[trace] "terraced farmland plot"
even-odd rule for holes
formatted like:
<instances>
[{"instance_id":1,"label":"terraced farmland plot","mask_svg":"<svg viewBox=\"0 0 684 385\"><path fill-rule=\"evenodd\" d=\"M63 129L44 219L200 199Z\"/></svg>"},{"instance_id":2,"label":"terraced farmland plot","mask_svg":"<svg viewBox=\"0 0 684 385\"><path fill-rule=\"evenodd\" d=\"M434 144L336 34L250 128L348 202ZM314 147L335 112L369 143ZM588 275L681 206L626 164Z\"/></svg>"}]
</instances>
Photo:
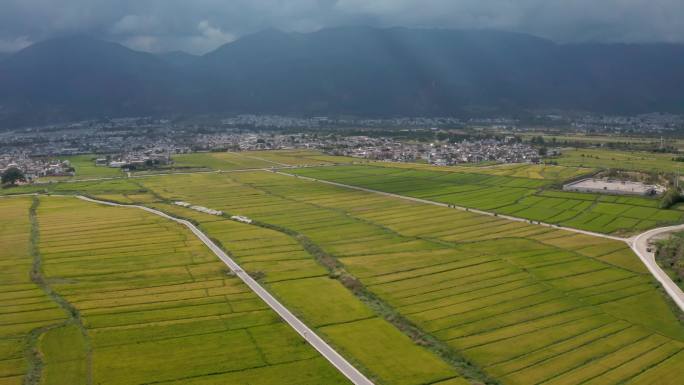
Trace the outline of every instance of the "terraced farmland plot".
<instances>
[{"instance_id":1,"label":"terraced farmland plot","mask_svg":"<svg viewBox=\"0 0 684 385\"><path fill-rule=\"evenodd\" d=\"M31 223L29 217L29 209L32 204L32 198L0 198L0 209L2 216L0 223L0 264L2 268L0 274L0 385L18 385L30 380L27 375L36 373L31 370L32 364L27 358L27 349L32 350L38 338L51 330L65 326L69 318L66 312L55 303L41 286L31 279L34 260L31 250Z\"/></svg>"},{"instance_id":2,"label":"terraced farmland plot","mask_svg":"<svg viewBox=\"0 0 684 385\"><path fill-rule=\"evenodd\" d=\"M347 166L345 167L315 168L291 170L292 174L330 181L471 208L495 212L527 219L603 233L643 230L665 224L680 222L684 216L680 210L659 210L657 200L647 198L570 193L548 189L550 181L506 176L495 176L463 172L423 171L390 167Z\"/></svg>"},{"instance_id":3,"label":"terraced farmland plot","mask_svg":"<svg viewBox=\"0 0 684 385\"><path fill-rule=\"evenodd\" d=\"M665 153L644 152L636 151L610 151L603 149L576 149L566 151L559 157L554 158L553 160L564 166L575 167L580 166L584 167L621 169L626 170L670 172L684 172L684 164L672 160L676 155Z\"/></svg>"},{"instance_id":4,"label":"terraced farmland plot","mask_svg":"<svg viewBox=\"0 0 684 385\"><path fill-rule=\"evenodd\" d=\"M470 165L456 166L436 166L427 164L409 163L385 162L371 162L370 164L377 165L383 167L390 167L408 169L414 169L447 172L474 173L481 174L516 177L534 179L557 180L566 180L590 173L595 170L591 168L576 167L572 166L570 167L546 164L506 164L487 166L474 166Z\"/></svg>"},{"instance_id":5,"label":"terraced farmland plot","mask_svg":"<svg viewBox=\"0 0 684 385\"><path fill-rule=\"evenodd\" d=\"M173 158L175 168L204 168L216 170L227 170L244 169L272 167L274 164L264 160L244 157L232 152L208 152L204 153L196 153L176 155Z\"/></svg>"},{"instance_id":6,"label":"terraced farmland plot","mask_svg":"<svg viewBox=\"0 0 684 385\"><path fill-rule=\"evenodd\" d=\"M391 317L404 317L420 331L415 340L454 354L475 364L482 375L498 379L502 384L577 383L607 378L603 383L614 384L645 379L674 365L683 365L684 329L647 272L625 243L548 228L377 195L265 172L253 172L230 175L167 177L144 181L144 185L173 199L183 199L234 214L244 215L305 238L338 263L343 276L349 274L393 312ZM578 380L573 382L570 373L580 373ZM218 230L205 226L209 234Z\"/></svg>"},{"instance_id":7,"label":"terraced farmland plot","mask_svg":"<svg viewBox=\"0 0 684 385\"><path fill-rule=\"evenodd\" d=\"M43 263L42 269L46 282L79 316L80 321L48 331L40 340L39 347L44 358L43 384L120 384L175 383L211 384L222 383L271 383L296 384L347 383L346 379L301 338L238 279L227 275L225 266L184 227L136 209L116 208L87 203L71 198L40 198L41 203L37 211L40 234L39 248Z\"/></svg>"},{"instance_id":8,"label":"terraced farmland plot","mask_svg":"<svg viewBox=\"0 0 684 385\"><path fill-rule=\"evenodd\" d=\"M284 304L340 351L364 368L380 384L420 384L451 379L454 384L465 384L456 371L430 352L417 346L357 298L340 282L329 277L329 273L297 239L283 232L205 215L194 215L193 219L200 223L201 229L219 241L248 272L257 273L267 288ZM185 216L191 210L177 209L167 205L155 205L162 210L173 210L176 215Z\"/></svg>"}]
</instances>

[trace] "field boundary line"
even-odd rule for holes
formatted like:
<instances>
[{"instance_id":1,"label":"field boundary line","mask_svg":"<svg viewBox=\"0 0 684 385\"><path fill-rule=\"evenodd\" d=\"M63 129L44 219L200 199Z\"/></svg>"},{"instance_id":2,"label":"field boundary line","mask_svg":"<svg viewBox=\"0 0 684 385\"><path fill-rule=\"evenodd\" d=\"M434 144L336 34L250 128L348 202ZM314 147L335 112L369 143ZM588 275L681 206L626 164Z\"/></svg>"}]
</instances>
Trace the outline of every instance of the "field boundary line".
<instances>
[{"instance_id":1,"label":"field boundary line","mask_svg":"<svg viewBox=\"0 0 684 385\"><path fill-rule=\"evenodd\" d=\"M40 338L52 330L73 325L77 327L83 338L86 369L86 384L91 385L93 381L93 363L92 348L89 335L79 311L70 301L54 290L44 275L43 266L43 259L40 248L40 227L37 210L40 205L39 196L35 195L29 211L31 229L30 242L30 255L34 258L30 274L31 281L44 292L49 299L67 315L67 319L62 322L49 325L32 330L29 336L30 355L28 356L30 369L27 375L26 384L40 384L44 379L44 357L40 349Z\"/></svg>"},{"instance_id":2,"label":"field boundary line","mask_svg":"<svg viewBox=\"0 0 684 385\"><path fill-rule=\"evenodd\" d=\"M294 315L246 272L205 234L189 221L177 218L157 210L147 207L136 205L129 205L97 200L83 196L77 194L76 198L93 203L116 207L132 208L139 209L175 222L185 226L198 238L246 284L257 295L301 336L338 370L355 385L374 385L371 381Z\"/></svg>"},{"instance_id":3,"label":"field boundary line","mask_svg":"<svg viewBox=\"0 0 684 385\"><path fill-rule=\"evenodd\" d=\"M537 221L475 209L470 208L392 193L351 185L287 173L282 171L267 169L261 170L284 176L291 177L313 182L317 182L334 186L391 197L408 201L455 209L462 211L519 222L596 237L617 241L627 244L636 254L654 278L661 284L668 295L680 310L684 312L684 292L662 269L657 263L653 253L649 251L649 240L659 235L680 231L684 231L684 224L653 229L630 238L625 238L583 230L555 225Z\"/></svg>"},{"instance_id":4,"label":"field boundary line","mask_svg":"<svg viewBox=\"0 0 684 385\"><path fill-rule=\"evenodd\" d=\"M415 202L433 205L489 216L505 219L512 221L547 227L560 230L564 230L581 234L613 240L623 242L628 242L628 239L619 237L572 228L560 226L539 221L533 221L528 219L476 209L419 198L376 190L319 179L291 174L284 172L267 169L263 169L259 171L265 171L274 173L285 176L332 185L345 188L377 194Z\"/></svg>"}]
</instances>

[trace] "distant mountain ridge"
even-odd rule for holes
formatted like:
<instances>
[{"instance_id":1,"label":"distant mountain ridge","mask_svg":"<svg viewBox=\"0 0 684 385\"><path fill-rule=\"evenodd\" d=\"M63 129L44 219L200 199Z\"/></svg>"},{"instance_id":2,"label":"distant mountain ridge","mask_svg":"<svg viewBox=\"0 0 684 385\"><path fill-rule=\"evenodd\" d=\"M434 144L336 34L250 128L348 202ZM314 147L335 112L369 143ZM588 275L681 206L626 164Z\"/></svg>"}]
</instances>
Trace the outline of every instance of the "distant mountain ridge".
<instances>
[{"instance_id":1,"label":"distant mountain ridge","mask_svg":"<svg viewBox=\"0 0 684 385\"><path fill-rule=\"evenodd\" d=\"M471 111L514 111L522 109L558 109L627 114L658 111L684 113L684 46L673 44L582 44L563 45L525 34L503 32L392 28L344 27L303 34L268 30L239 39L203 56L195 56L178 52L158 55L134 51L120 45L79 36L51 40L38 43L0 61L0 126L6 126L72 119L114 116L192 114L269 113L303 115L405 116L457 115Z\"/></svg>"}]
</instances>

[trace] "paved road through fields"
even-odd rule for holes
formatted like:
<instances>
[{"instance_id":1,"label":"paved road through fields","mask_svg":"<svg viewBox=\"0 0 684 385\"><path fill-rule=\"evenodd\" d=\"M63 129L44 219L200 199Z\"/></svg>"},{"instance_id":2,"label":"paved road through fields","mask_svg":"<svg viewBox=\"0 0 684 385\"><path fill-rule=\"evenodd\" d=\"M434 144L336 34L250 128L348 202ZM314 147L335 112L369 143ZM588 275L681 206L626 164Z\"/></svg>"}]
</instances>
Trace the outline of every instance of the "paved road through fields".
<instances>
[{"instance_id":1,"label":"paved road through fields","mask_svg":"<svg viewBox=\"0 0 684 385\"><path fill-rule=\"evenodd\" d=\"M248 274L231 258L208 237L189 221L176 218L157 210L142 206L134 205L125 205L102 201L82 196L76 196L81 200L110 206L134 208L140 209L184 225L188 228L247 285L270 307L286 322L346 377L353 383L357 385L373 385L373 383L295 316Z\"/></svg>"},{"instance_id":2,"label":"paved road through fields","mask_svg":"<svg viewBox=\"0 0 684 385\"><path fill-rule=\"evenodd\" d=\"M663 286L666 291L675 302L680 309L684 310L684 293L680 287L672 281L672 280L661 268L657 263L653 251L648 251L649 247L649 240L671 233L680 231L684 231L684 225L673 226L654 229L643 233L631 239L629 243L634 252L636 253L651 273Z\"/></svg>"}]
</instances>

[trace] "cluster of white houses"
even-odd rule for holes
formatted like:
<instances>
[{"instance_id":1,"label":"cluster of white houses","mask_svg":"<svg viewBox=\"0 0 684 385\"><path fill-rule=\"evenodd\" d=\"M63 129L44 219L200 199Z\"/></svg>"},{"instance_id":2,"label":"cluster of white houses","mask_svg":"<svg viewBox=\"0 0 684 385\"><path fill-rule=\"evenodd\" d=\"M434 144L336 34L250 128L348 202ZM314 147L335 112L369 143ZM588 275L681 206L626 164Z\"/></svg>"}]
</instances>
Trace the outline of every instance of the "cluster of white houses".
<instances>
[{"instance_id":1,"label":"cluster of white houses","mask_svg":"<svg viewBox=\"0 0 684 385\"><path fill-rule=\"evenodd\" d=\"M76 172L68 160L61 161L61 160L34 158L22 156L20 157L2 156L0 159L0 175L10 168L17 168L21 170L28 181L41 177L60 176L73 176Z\"/></svg>"}]
</instances>

